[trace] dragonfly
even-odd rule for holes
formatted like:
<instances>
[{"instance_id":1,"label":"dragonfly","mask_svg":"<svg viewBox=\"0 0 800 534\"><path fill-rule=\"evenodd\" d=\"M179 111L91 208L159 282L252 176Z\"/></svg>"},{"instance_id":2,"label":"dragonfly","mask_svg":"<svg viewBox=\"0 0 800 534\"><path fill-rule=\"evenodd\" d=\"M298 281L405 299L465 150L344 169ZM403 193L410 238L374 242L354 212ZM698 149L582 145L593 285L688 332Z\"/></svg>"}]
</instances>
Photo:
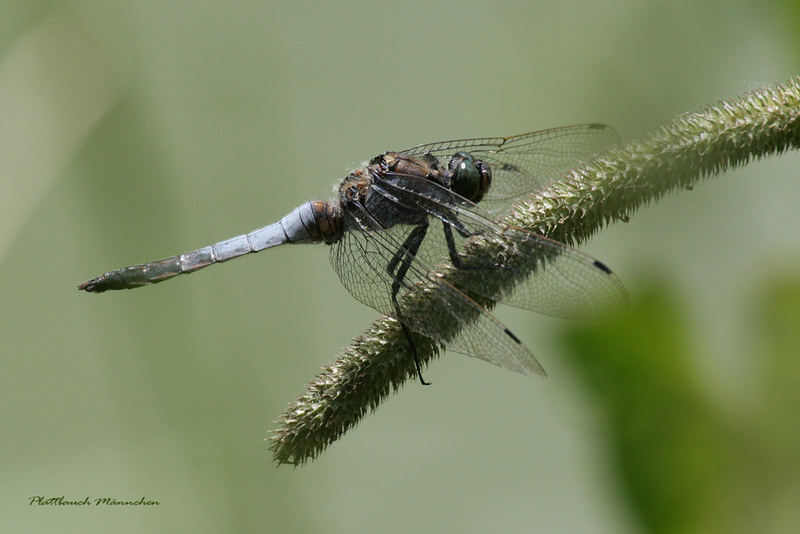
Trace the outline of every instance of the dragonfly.
<instances>
[{"instance_id":1,"label":"dragonfly","mask_svg":"<svg viewBox=\"0 0 800 534\"><path fill-rule=\"evenodd\" d=\"M367 161L344 178L330 201L308 200L273 224L184 254L106 272L79 285L78 289L94 293L152 285L224 261L284 244L323 243L330 247L330 262L344 287L360 302L399 321L420 382L426 385L412 331L451 349L525 375L545 373L543 367L522 341L482 304L500 302L558 317L590 319L627 307L628 295L621 281L604 263L567 245L503 222L500 215L518 200L540 190L566 170L619 140L615 130L600 124L581 124L504 137L469 138L418 145L402 151L387 151ZM498 286L501 276L516 280L512 292ZM429 305L419 306L419 295L426 295ZM466 275L446 278L441 273L447 271Z\"/></svg>"}]
</instances>

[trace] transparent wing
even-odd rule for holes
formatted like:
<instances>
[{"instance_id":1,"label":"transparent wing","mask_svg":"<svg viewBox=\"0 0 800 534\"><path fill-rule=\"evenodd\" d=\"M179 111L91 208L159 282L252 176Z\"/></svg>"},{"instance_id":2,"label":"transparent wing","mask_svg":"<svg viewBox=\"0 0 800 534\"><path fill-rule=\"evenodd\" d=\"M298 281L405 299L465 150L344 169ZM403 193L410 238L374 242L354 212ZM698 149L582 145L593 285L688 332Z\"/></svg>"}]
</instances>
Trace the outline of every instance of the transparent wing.
<instances>
[{"instance_id":1,"label":"transparent wing","mask_svg":"<svg viewBox=\"0 0 800 534\"><path fill-rule=\"evenodd\" d=\"M386 269L398 251L404 252L403 244L409 232L409 227L399 225L385 229L361 204L351 204L344 211L346 229L343 238L331 246L331 262L342 283L356 299L380 312L397 318L391 298L392 284L399 283L400 287L397 297L404 323L408 328L458 352L482 359L498 366L527 375L531 373L544 374L542 367L526 347L498 320L468 296L443 280L417 258L412 258L407 272L401 281Z\"/></svg>"},{"instance_id":2,"label":"transparent wing","mask_svg":"<svg viewBox=\"0 0 800 534\"><path fill-rule=\"evenodd\" d=\"M549 129L507 137L463 139L419 145L399 153L406 155L432 154L446 168L451 156L458 151L470 152L475 158L488 162L494 174L491 187L481 203L488 211L495 212L509 204L512 199L531 193L544 187L561 172L575 166L608 146L619 142L619 135L611 128L601 124L583 124Z\"/></svg>"},{"instance_id":3,"label":"transparent wing","mask_svg":"<svg viewBox=\"0 0 800 534\"><path fill-rule=\"evenodd\" d=\"M621 282L606 265L592 257L567 245L524 230L497 222L475 204L431 181L419 177L404 175L400 179L387 175L376 180L373 189L409 209L426 211L432 220L425 242L417 254L420 260L439 269L448 265L456 266L454 285L468 294L480 295L499 302L553 316L577 319L595 319L628 308L628 294ZM452 238L452 247L448 242L447 227Z\"/></svg>"}]
</instances>

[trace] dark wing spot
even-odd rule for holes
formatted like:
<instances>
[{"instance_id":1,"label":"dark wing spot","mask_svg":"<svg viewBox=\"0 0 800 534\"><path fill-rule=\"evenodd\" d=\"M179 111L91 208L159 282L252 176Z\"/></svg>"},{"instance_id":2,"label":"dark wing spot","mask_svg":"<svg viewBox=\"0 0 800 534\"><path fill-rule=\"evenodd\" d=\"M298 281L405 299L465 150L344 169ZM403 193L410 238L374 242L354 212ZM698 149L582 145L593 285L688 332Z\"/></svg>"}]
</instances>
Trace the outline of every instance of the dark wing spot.
<instances>
[{"instance_id":1,"label":"dark wing spot","mask_svg":"<svg viewBox=\"0 0 800 534\"><path fill-rule=\"evenodd\" d=\"M505 333L515 341L516 343L521 344L521 342L509 329L505 328Z\"/></svg>"},{"instance_id":2,"label":"dark wing spot","mask_svg":"<svg viewBox=\"0 0 800 534\"><path fill-rule=\"evenodd\" d=\"M598 260L594 260L594 265L601 270L608 274L612 274L612 273L611 269L604 264Z\"/></svg>"},{"instance_id":3,"label":"dark wing spot","mask_svg":"<svg viewBox=\"0 0 800 534\"><path fill-rule=\"evenodd\" d=\"M607 125L596 123L592 123L594 124L590 124L589 127L591 129L597 129L601 130L603 129L607 129L608 127Z\"/></svg>"}]
</instances>

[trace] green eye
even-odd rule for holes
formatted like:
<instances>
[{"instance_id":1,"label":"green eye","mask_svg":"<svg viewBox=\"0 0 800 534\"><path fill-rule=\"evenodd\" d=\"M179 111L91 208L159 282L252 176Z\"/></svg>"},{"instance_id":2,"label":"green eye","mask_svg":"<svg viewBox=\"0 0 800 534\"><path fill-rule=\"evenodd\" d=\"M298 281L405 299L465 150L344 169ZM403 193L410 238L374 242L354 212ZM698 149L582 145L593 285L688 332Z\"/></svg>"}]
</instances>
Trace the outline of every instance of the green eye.
<instances>
[{"instance_id":1,"label":"green eye","mask_svg":"<svg viewBox=\"0 0 800 534\"><path fill-rule=\"evenodd\" d=\"M452 190L466 199L475 201L480 190L481 182L481 174L476 166L472 156L469 153L459 152L451 158L449 166L451 174L452 184Z\"/></svg>"}]
</instances>

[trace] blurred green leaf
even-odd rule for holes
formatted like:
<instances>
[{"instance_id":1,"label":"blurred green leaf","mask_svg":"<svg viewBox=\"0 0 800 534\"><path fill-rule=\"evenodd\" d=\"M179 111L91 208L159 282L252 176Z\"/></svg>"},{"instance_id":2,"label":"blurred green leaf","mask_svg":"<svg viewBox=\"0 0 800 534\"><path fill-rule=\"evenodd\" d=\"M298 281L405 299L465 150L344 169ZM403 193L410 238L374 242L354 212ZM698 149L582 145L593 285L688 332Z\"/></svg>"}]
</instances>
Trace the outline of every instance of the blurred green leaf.
<instances>
[{"instance_id":1,"label":"blurred green leaf","mask_svg":"<svg viewBox=\"0 0 800 534\"><path fill-rule=\"evenodd\" d=\"M798 348L800 344L800 286L798 278L774 281L754 307L760 327L753 356L760 371L753 377L760 385L748 410L711 395L708 387L692 368L699 347L692 346L684 314L670 296L669 287L656 283L651 284L630 314L601 324L571 326L565 336L570 358L607 422L610 445L619 480L632 508L649 532L790 532L800 518L795 503L800 502L800 433L796 412L800 406Z\"/></svg>"}]
</instances>

